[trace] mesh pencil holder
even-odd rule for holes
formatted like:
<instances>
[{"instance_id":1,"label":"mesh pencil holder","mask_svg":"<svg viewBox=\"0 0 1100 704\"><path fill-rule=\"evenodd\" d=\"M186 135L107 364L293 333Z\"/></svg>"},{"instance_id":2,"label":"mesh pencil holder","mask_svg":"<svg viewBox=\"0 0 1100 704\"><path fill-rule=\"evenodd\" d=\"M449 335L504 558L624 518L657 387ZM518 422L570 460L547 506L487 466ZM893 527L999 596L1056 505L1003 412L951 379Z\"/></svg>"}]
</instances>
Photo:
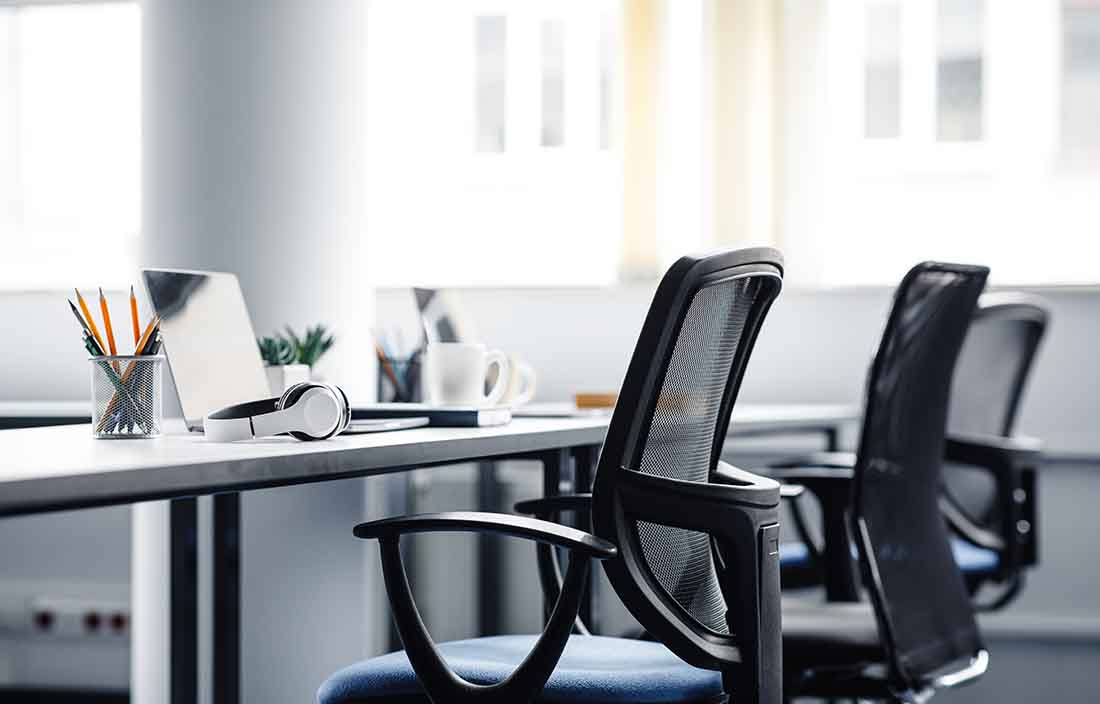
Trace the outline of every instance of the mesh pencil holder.
<instances>
[{"instance_id":1,"label":"mesh pencil holder","mask_svg":"<svg viewBox=\"0 0 1100 704\"><path fill-rule=\"evenodd\" d=\"M160 436L162 428L162 357L148 356L106 356L89 358L92 400L92 427L95 438L148 438Z\"/></svg>"}]
</instances>

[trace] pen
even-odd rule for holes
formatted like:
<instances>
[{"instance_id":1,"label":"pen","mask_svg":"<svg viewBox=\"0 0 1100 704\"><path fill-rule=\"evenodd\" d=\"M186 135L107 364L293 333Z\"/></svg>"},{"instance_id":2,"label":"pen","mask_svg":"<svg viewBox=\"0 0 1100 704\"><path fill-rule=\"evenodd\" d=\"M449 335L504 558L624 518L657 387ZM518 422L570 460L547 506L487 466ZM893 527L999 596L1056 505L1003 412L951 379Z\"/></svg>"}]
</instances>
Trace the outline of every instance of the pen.
<instances>
[{"instance_id":1,"label":"pen","mask_svg":"<svg viewBox=\"0 0 1100 704\"><path fill-rule=\"evenodd\" d=\"M74 315L77 319L83 329L85 345L92 356L102 356L103 352L94 338L88 325L77 310L72 301L67 301Z\"/></svg>"}]
</instances>

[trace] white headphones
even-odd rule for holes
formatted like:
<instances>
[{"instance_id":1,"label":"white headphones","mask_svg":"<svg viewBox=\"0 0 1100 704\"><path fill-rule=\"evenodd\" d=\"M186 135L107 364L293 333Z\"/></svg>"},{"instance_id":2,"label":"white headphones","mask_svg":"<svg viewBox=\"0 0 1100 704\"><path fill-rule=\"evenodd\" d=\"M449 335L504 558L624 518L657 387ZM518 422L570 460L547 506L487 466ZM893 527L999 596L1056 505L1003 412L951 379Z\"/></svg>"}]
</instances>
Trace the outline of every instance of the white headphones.
<instances>
[{"instance_id":1,"label":"white headphones","mask_svg":"<svg viewBox=\"0 0 1100 704\"><path fill-rule=\"evenodd\" d=\"M305 381L289 387L282 396L229 406L209 414L204 418L204 432L208 440L220 442L244 440L285 433L304 441L329 439L344 431L350 423L350 408L346 395L338 386Z\"/></svg>"}]
</instances>

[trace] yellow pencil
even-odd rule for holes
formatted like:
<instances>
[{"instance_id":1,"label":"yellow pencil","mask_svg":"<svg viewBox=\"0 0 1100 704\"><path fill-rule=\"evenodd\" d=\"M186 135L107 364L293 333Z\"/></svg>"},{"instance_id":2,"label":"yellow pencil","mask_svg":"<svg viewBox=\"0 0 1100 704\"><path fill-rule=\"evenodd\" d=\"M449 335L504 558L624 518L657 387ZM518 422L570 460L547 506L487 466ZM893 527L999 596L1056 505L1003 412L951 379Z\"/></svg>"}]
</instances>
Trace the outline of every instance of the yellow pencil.
<instances>
[{"instance_id":1,"label":"yellow pencil","mask_svg":"<svg viewBox=\"0 0 1100 704\"><path fill-rule=\"evenodd\" d=\"M92 333L98 344L101 350L106 350L107 348L97 328L94 318L91 314L87 305L79 290L74 288L77 299L85 320L90 328Z\"/></svg>"},{"instance_id":2,"label":"yellow pencil","mask_svg":"<svg viewBox=\"0 0 1100 704\"><path fill-rule=\"evenodd\" d=\"M107 302L100 286L99 291L101 312L103 316L105 331L107 336L109 349L111 355L117 355L117 351Z\"/></svg>"},{"instance_id":3,"label":"yellow pencil","mask_svg":"<svg viewBox=\"0 0 1100 704\"><path fill-rule=\"evenodd\" d=\"M140 348L137 346L139 342L141 334L139 324L137 301L134 292L133 286L131 284L130 295L130 308L132 321L133 335L135 346L135 355L140 354Z\"/></svg>"}]
</instances>

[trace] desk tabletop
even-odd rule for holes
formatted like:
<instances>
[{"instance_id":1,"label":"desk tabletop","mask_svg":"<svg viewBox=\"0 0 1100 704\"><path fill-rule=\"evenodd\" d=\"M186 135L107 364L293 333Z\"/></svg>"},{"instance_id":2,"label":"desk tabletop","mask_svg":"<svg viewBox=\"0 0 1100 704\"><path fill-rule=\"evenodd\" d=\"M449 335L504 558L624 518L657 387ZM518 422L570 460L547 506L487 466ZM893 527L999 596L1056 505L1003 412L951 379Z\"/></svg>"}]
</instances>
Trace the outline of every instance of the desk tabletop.
<instances>
[{"instance_id":1,"label":"desk tabletop","mask_svg":"<svg viewBox=\"0 0 1100 704\"><path fill-rule=\"evenodd\" d=\"M505 426L482 428L425 428L383 433L344 435L325 442L301 442L285 436L235 443L211 443L198 434L168 433L157 439L96 440L87 424L0 431L0 515L6 515L257 488L368 475L443 463L601 443L606 432L606 419L518 419Z\"/></svg>"},{"instance_id":2,"label":"desk tabletop","mask_svg":"<svg viewBox=\"0 0 1100 704\"><path fill-rule=\"evenodd\" d=\"M0 431L0 516L232 491L370 475L419 467L602 443L607 427L608 417L577 418L517 418L505 426L482 428L423 428L392 432L341 436L327 442L303 443L284 436L237 443L211 443L200 435L178 432L147 440L96 440L86 424ZM806 405L792 406L743 406L734 410L733 432L772 428L777 431L839 424L853 419L857 413L847 406Z\"/></svg>"}]
</instances>

